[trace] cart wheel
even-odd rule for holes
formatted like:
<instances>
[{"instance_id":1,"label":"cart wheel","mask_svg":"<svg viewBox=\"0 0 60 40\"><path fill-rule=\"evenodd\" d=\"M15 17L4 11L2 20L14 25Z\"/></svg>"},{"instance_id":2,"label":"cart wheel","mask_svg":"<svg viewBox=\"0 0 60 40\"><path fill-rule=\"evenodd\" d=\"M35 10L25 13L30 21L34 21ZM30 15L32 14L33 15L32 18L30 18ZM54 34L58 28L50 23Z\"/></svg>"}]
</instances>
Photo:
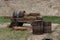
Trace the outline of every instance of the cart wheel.
<instances>
[{"instance_id":1,"label":"cart wheel","mask_svg":"<svg viewBox=\"0 0 60 40\"><path fill-rule=\"evenodd\" d=\"M15 26L15 22L11 22L11 25L10 23L9 28L13 28L11 27Z\"/></svg>"},{"instance_id":2,"label":"cart wheel","mask_svg":"<svg viewBox=\"0 0 60 40\"><path fill-rule=\"evenodd\" d=\"M23 26L23 22L18 22L18 26Z\"/></svg>"}]
</instances>

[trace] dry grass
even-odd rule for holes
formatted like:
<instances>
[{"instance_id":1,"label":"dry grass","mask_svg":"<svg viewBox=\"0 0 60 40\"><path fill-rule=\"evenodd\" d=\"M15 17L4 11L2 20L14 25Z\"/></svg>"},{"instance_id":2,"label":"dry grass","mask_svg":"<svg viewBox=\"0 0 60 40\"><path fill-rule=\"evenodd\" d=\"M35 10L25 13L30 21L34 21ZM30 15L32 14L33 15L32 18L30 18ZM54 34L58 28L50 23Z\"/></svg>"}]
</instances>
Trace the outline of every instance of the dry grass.
<instances>
[{"instance_id":1,"label":"dry grass","mask_svg":"<svg viewBox=\"0 0 60 40\"><path fill-rule=\"evenodd\" d=\"M23 40L21 39L26 40L27 40L27 38L28 32L26 31L13 31L12 29L6 28L0 28L0 40Z\"/></svg>"}]
</instances>

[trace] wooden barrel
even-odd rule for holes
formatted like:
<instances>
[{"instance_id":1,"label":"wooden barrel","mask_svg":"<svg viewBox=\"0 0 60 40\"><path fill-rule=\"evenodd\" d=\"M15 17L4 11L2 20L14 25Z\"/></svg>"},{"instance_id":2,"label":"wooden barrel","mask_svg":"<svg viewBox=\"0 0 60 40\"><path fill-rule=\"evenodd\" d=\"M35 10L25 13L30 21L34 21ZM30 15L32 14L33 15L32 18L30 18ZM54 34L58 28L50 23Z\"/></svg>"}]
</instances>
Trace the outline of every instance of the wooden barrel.
<instances>
[{"instance_id":1,"label":"wooden barrel","mask_svg":"<svg viewBox=\"0 0 60 40\"><path fill-rule=\"evenodd\" d=\"M39 20L41 21L34 21L32 24L32 30L33 32L31 33L36 34L43 34L43 21Z\"/></svg>"},{"instance_id":2,"label":"wooden barrel","mask_svg":"<svg viewBox=\"0 0 60 40\"><path fill-rule=\"evenodd\" d=\"M14 11L13 16L13 18L18 18L23 18L24 16L25 11ZM17 22L17 20L15 19L14 20L15 23L13 23L17 26L23 26L23 22Z\"/></svg>"},{"instance_id":3,"label":"wooden barrel","mask_svg":"<svg viewBox=\"0 0 60 40\"><path fill-rule=\"evenodd\" d=\"M51 22L43 22L43 29L44 33L51 33Z\"/></svg>"}]
</instances>

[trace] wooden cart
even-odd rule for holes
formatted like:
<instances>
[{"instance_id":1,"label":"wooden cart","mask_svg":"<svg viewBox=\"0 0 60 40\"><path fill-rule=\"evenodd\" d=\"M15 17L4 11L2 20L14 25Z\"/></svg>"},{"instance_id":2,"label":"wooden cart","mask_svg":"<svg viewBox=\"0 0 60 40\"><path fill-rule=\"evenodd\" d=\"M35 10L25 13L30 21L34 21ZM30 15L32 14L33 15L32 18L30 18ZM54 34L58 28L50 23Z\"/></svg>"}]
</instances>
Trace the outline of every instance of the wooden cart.
<instances>
[{"instance_id":1,"label":"wooden cart","mask_svg":"<svg viewBox=\"0 0 60 40\"><path fill-rule=\"evenodd\" d=\"M31 33L36 34L44 34L42 33L46 32L45 30L50 30L48 31L47 31L48 32L46 33L51 32L51 22L49 26L49 22L44 23L46 22L44 22L42 17L40 17L40 13L31 13L29 14L25 15L27 14L22 14L25 16L20 16L20 19L19 17L17 18L6 16L3 17L6 18L10 18L11 19L11 23L9 27L10 27L16 30L23 29L25 30L27 28L22 26L24 22L25 23L28 23L32 25L32 30L33 32ZM44 29L44 28L45 28L46 29ZM49 28L50 29L48 29L48 28Z\"/></svg>"}]
</instances>

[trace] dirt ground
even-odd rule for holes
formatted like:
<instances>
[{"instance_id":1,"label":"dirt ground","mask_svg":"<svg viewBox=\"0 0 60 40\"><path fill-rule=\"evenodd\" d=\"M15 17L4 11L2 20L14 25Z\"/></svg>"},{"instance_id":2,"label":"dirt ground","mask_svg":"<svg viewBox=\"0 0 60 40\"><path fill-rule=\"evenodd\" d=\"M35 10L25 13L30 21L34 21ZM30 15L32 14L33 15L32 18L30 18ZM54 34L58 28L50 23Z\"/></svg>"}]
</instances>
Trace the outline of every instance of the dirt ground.
<instances>
[{"instance_id":1,"label":"dirt ground","mask_svg":"<svg viewBox=\"0 0 60 40\"><path fill-rule=\"evenodd\" d=\"M60 24L56 24L52 23L52 30L53 32L49 34L50 33L39 35L33 35L31 30L30 33L27 39L28 40L42 40L44 38L50 38L48 37L55 39L53 40L58 40L58 39L60 32ZM0 28L4 28L8 26L10 23L3 23L5 24L0 24ZM28 24L24 24L26 27L27 25ZM31 26L29 23L28 25Z\"/></svg>"}]
</instances>

